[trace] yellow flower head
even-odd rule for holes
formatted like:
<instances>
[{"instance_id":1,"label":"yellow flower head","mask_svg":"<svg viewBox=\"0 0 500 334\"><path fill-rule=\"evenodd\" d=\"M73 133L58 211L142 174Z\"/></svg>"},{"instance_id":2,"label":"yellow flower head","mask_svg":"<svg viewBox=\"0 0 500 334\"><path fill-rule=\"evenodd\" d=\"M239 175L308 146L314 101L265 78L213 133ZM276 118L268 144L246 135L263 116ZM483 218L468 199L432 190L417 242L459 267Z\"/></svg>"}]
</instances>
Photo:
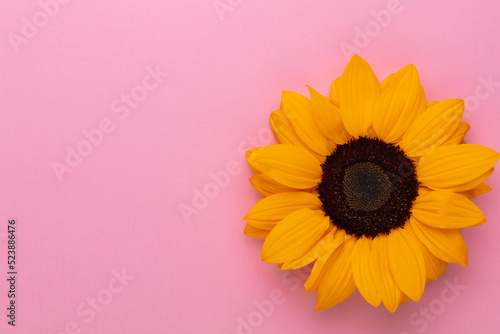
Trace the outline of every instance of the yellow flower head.
<instances>
[{"instance_id":1,"label":"yellow flower head","mask_svg":"<svg viewBox=\"0 0 500 334\"><path fill-rule=\"evenodd\" d=\"M357 289L370 305L377 306L382 302L391 313L410 299L418 302L428 280L436 280L445 270L449 262L467 266L467 249L461 235L460 228L483 224L486 220L483 213L470 199L492 190L483 182L492 174L494 165L500 156L496 151L480 145L466 144L463 139L470 127L468 123L461 121L465 103L459 99L427 102L415 66L408 65L379 83L369 64L357 55L349 61L342 75L332 83L330 97L324 97L310 87L310 99L294 92L283 92L281 107L270 115L270 124L279 144L252 149L247 152L247 160L255 175L249 181L263 196L244 218L247 222L245 235L265 239L261 255L262 261L279 264L282 270L297 269L314 262L311 274L305 284L306 292L317 291L317 310L329 308L345 300Z\"/></svg>"}]
</instances>

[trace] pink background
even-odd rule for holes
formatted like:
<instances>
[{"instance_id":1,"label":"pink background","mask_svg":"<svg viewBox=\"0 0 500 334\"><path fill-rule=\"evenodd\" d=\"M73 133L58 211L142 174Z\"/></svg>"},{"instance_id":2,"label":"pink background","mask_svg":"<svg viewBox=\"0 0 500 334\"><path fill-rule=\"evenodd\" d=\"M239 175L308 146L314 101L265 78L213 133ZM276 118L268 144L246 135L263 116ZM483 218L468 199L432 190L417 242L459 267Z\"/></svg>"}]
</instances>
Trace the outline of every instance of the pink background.
<instances>
[{"instance_id":1,"label":"pink background","mask_svg":"<svg viewBox=\"0 0 500 334\"><path fill-rule=\"evenodd\" d=\"M497 202L500 174L495 172L488 183L497 190L476 200L489 219L488 224L462 231L469 248L469 268L451 264L439 281L429 283L420 302L403 304L395 314L368 305L357 292L340 306L314 313L315 294L302 295L303 273L282 271L259 260L262 241L243 236L243 216L260 197L246 180L252 175L240 150L270 144L268 116L279 104L282 89L306 93L306 83L327 95L331 81L341 74L347 60L340 46L350 45L371 64L380 80L410 62L417 66L428 101L457 97L467 100L466 120L473 126L466 140L499 150L500 62L498 1L356 1L242 1L238 0L174 1L71 1L56 8L51 0L41 0L52 17L42 13L42 5L37 0L0 1L0 134L1 194L0 255L0 333L334 333L499 333L500 324L500 261L500 207ZM16 217L18 239L17 327L6 326L6 219ZM66 164L67 147L89 153L58 178L52 164ZM103 121L109 133L94 137L97 145L86 146L83 132L98 128ZM214 189L211 174L223 175L228 166L233 175ZM121 96L133 93L140 102L126 108ZM169 75L153 81L147 71L158 68ZM186 220L179 207L193 207L193 199L200 200ZM207 187L211 197L203 203L195 194ZM113 277L124 269L128 277L123 284ZM445 284L455 282L463 288L454 294ZM213 4L226 4L224 12L218 13ZM98 312L88 305L95 298ZM140 87L145 79L150 92ZM272 296L278 303L269 305Z\"/></svg>"}]
</instances>

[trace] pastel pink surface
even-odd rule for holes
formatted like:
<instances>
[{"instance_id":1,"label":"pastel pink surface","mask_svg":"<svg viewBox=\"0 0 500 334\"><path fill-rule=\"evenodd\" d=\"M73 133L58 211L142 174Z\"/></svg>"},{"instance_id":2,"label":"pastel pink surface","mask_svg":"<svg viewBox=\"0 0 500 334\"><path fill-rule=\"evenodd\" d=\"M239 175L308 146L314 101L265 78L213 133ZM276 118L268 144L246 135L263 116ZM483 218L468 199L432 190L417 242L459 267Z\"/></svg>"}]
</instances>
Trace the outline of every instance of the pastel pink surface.
<instances>
[{"instance_id":1,"label":"pastel pink surface","mask_svg":"<svg viewBox=\"0 0 500 334\"><path fill-rule=\"evenodd\" d=\"M249 185L250 171L241 152L251 147L270 144L268 116L278 106L282 89L307 93L306 83L326 95L332 80L341 74L347 60L341 48L351 44L371 64L380 80L411 62L417 67L428 101L455 97L467 100L465 119L473 126L466 140L500 150L499 125L500 86L498 2L344 1L146 1L69 2L52 8L53 17L43 20L41 1L1 1L0 124L1 239L0 324L1 333L239 333L432 333L497 333L500 327L499 252L500 208L497 204L500 176L497 172L487 181L495 190L475 200L489 219L485 225L462 230L469 249L469 268L452 264L438 281L428 283L420 303L408 302L392 315L382 306L374 309L357 293L340 305L326 311L314 312L316 294L302 295L303 273L284 272L259 260L262 241L244 237L242 217L260 197ZM7 218L17 219L19 265L17 321L15 329L7 325L6 238ZM192 206L197 193L229 167L235 174L212 190L211 197L187 218L181 214L181 205ZM66 164L67 147L74 149L92 151L59 179L53 168L54 162ZM85 148L83 131L97 128L107 119L109 131L90 148ZM24 24L35 16L41 26L16 48L12 35L22 36ZM126 114L121 94L148 94ZM257 305L274 297L280 302L261 311ZM213 3L226 3L226 12L218 13ZM168 76L147 77L150 71L168 72ZM455 283L465 288L454 292L446 286ZM129 277L122 282L115 278L124 270ZM368 38L358 37L367 28ZM135 88L146 84L151 90ZM98 307L89 306L95 298Z\"/></svg>"}]
</instances>

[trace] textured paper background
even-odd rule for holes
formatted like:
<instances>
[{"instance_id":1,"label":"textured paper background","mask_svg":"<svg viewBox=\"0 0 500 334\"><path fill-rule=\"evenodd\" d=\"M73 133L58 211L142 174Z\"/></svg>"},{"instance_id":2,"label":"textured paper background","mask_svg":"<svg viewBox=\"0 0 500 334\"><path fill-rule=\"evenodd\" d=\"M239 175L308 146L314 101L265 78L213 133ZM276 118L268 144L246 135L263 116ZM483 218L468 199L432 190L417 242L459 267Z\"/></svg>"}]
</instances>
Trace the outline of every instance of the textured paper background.
<instances>
[{"instance_id":1,"label":"textured paper background","mask_svg":"<svg viewBox=\"0 0 500 334\"><path fill-rule=\"evenodd\" d=\"M500 85L499 6L497 1L271 1L213 0L199 1L64 1L1 1L0 15L0 157L1 171L0 332L5 333L362 333L497 333L500 326L499 205L500 177L497 172L488 182L497 190L476 200L489 219L487 225L462 231L469 248L469 269L452 264L439 281L429 283L420 302L402 305L395 315L368 305L357 292L345 303L326 311L314 312L315 294L302 295L303 272L284 272L259 260L262 241L244 237L242 217L259 197L246 180L252 175L241 152L250 147L270 144L268 115L279 106L281 89L307 93L305 83L326 94L332 80L341 74L351 50L369 60L380 80L410 62L417 66L428 101L457 97L467 100L466 120L472 125L467 141L490 146L500 152L499 127ZM18 220L19 265L17 327L6 326L6 223L11 216ZM195 199L198 210L187 218L182 216L179 206L192 206ZM83 152L81 159L66 161L68 149ZM212 176L233 173L216 187ZM203 201L195 194L207 190L212 198ZM86 143L85 130L93 134L95 145ZM67 166L58 177L53 165ZM458 283L458 291L446 287ZM107 131L100 137L95 128Z\"/></svg>"}]
</instances>

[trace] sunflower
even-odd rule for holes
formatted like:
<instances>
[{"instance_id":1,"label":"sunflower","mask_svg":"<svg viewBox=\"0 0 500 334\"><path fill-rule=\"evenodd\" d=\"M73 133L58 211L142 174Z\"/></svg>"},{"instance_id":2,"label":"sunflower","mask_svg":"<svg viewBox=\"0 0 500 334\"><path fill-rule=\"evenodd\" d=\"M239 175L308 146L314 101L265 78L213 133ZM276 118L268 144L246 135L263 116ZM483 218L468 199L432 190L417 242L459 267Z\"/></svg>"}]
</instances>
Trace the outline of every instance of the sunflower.
<instances>
[{"instance_id":1,"label":"sunflower","mask_svg":"<svg viewBox=\"0 0 500 334\"><path fill-rule=\"evenodd\" d=\"M310 99L294 92L284 91L281 97L281 107L270 115L270 124L279 144L250 149L246 154L248 163L255 174L249 181L263 196L244 218L247 222L244 235L265 239L261 253L262 261L277 264L283 270L297 269L315 262L305 285L306 292L317 291L317 311L329 308L345 300L357 289L367 302L376 307L382 303L391 312L410 299L418 302L428 281L437 279L446 269L449 262L468 266L467 249L459 229L486 223L485 215L470 199L490 191L490 187L483 183L491 174L500 154L484 146L465 143L463 139L471 126L461 120L465 105L462 100L426 101L415 66L408 65L379 83L369 64L356 54L348 63L342 75L333 82L329 99L309 87Z\"/></svg>"}]
</instances>

